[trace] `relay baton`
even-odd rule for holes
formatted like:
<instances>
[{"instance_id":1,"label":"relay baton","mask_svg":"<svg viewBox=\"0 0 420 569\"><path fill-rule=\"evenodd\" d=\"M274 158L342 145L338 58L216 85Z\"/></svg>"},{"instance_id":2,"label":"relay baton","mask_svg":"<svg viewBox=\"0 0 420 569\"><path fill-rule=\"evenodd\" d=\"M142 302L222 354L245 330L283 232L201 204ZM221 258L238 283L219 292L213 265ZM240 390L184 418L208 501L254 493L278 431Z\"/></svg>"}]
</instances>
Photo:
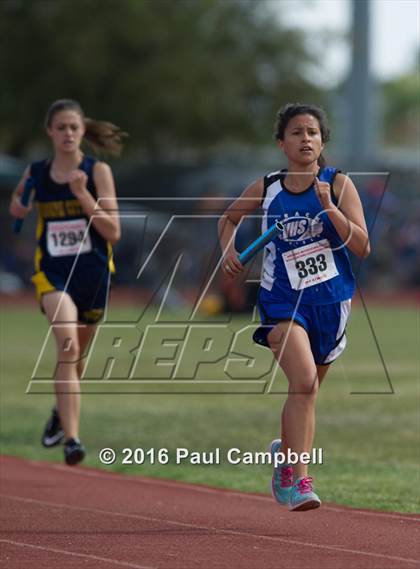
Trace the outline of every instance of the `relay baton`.
<instances>
[{"instance_id":1,"label":"relay baton","mask_svg":"<svg viewBox=\"0 0 420 569\"><path fill-rule=\"evenodd\" d=\"M28 206L30 198L31 193L34 187L33 179L30 177L28 177L25 182L23 192L21 196L21 204L26 207ZM13 232L17 234L21 231L24 219L22 218L15 218L13 225Z\"/></svg>"},{"instance_id":2,"label":"relay baton","mask_svg":"<svg viewBox=\"0 0 420 569\"><path fill-rule=\"evenodd\" d=\"M283 225L280 221L277 221L258 238L253 242L240 254L238 258L240 262L244 265L252 258L261 250L265 247L265 245L273 240L282 233L284 228Z\"/></svg>"}]
</instances>

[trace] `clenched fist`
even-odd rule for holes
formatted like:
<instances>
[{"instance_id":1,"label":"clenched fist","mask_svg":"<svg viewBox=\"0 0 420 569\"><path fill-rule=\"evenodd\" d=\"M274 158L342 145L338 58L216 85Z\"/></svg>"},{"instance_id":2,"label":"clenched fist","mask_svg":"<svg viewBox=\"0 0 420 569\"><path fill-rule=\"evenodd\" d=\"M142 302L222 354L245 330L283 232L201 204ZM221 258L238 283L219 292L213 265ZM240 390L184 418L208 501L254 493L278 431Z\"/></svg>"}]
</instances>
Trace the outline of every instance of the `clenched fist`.
<instances>
[{"instance_id":1,"label":"clenched fist","mask_svg":"<svg viewBox=\"0 0 420 569\"><path fill-rule=\"evenodd\" d=\"M224 256L222 263L222 269L225 274L231 278L235 278L237 276L242 272L244 267L238 258L238 253L236 252L234 253L230 253Z\"/></svg>"},{"instance_id":2,"label":"clenched fist","mask_svg":"<svg viewBox=\"0 0 420 569\"><path fill-rule=\"evenodd\" d=\"M81 170L77 169L70 173L68 177L68 181L71 191L76 198L80 196L87 191L87 184L88 178L85 172Z\"/></svg>"},{"instance_id":3,"label":"clenched fist","mask_svg":"<svg viewBox=\"0 0 420 569\"><path fill-rule=\"evenodd\" d=\"M316 176L314 183L317 196L321 204L324 209L328 209L334 206L334 205L331 199L331 187L329 183L320 181Z\"/></svg>"}]
</instances>

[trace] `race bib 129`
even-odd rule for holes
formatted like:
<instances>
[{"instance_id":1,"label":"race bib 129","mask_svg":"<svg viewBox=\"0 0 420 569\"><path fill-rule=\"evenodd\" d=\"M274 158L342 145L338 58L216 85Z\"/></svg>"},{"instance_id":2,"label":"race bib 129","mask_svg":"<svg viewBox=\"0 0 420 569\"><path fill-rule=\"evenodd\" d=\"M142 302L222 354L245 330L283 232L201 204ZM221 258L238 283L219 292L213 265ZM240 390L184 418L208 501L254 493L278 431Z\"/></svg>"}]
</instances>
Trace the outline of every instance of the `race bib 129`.
<instances>
[{"instance_id":1,"label":"race bib 129","mask_svg":"<svg viewBox=\"0 0 420 569\"><path fill-rule=\"evenodd\" d=\"M301 290L331 279L339 274L337 270L333 254L328 240L324 239L286 252L282 254L288 276L291 286L294 290Z\"/></svg>"},{"instance_id":2,"label":"race bib 129","mask_svg":"<svg viewBox=\"0 0 420 569\"><path fill-rule=\"evenodd\" d=\"M48 222L47 229L47 249L49 254L54 257L70 255L75 255L79 253L89 253L92 249L90 236L87 230L87 222L85 218L62 221Z\"/></svg>"}]
</instances>

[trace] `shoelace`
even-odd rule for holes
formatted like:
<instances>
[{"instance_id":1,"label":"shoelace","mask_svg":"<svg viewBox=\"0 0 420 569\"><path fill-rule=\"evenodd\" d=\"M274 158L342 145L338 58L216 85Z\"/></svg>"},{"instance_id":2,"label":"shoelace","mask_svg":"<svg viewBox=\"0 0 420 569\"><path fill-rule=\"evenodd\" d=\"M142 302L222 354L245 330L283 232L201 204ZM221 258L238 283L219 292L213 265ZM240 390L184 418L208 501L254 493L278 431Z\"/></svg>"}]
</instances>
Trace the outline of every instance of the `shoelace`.
<instances>
[{"instance_id":1,"label":"shoelace","mask_svg":"<svg viewBox=\"0 0 420 569\"><path fill-rule=\"evenodd\" d=\"M293 468L289 466L285 467L282 467L280 471L281 482L281 486L284 487L288 487L292 486L293 482Z\"/></svg>"},{"instance_id":2,"label":"shoelace","mask_svg":"<svg viewBox=\"0 0 420 569\"><path fill-rule=\"evenodd\" d=\"M313 481L312 477L303 477L299 482L297 486L298 489L300 493L308 493L313 491L313 489L312 485Z\"/></svg>"}]
</instances>

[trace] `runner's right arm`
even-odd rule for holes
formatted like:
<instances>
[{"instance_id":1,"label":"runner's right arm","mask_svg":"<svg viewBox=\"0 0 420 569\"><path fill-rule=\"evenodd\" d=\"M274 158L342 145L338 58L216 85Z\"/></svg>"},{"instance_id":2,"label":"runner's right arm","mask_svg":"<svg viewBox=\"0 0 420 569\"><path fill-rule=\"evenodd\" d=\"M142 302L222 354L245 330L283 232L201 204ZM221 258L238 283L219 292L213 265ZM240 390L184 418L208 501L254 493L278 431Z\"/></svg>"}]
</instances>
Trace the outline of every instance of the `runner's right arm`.
<instances>
[{"instance_id":1,"label":"runner's right arm","mask_svg":"<svg viewBox=\"0 0 420 569\"><path fill-rule=\"evenodd\" d=\"M31 202L27 207L23 206L21 202L21 198L24 188L25 183L30 174L30 167L28 166L25 170L17 186L12 194L11 199L9 210L10 215L16 218L24 218L31 211L32 207Z\"/></svg>"},{"instance_id":2,"label":"runner's right arm","mask_svg":"<svg viewBox=\"0 0 420 569\"><path fill-rule=\"evenodd\" d=\"M238 199L237 199L228 207L218 223L219 239L223 254L223 258L222 268L225 273L232 277L242 272L243 266L238 259L238 253L235 248L235 239L234 239L236 228L243 217L249 215L260 207L264 189L264 183L262 177L247 187Z\"/></svg>"}]
</instances>

